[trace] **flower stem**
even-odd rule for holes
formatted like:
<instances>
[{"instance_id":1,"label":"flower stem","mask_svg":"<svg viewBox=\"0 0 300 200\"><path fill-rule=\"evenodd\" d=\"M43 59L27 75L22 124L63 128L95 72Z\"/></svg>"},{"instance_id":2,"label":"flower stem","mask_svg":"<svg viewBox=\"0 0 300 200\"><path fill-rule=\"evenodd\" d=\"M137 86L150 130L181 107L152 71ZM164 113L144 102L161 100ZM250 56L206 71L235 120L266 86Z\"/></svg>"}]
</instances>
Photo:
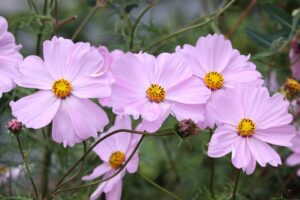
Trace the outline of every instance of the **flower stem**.
<instances>
[{"instance_id":1,"label":"flower stem","mask_svg":"<svg viewBox=\"0 0 300 200\"><path fill-rule=\"evenodd\" d=\"M241 173L241 169L239 169L236 175L235 183L234 188L232 194L232 200L236 200L236 192L238 187L240 175Z\"/></svg>"},{"instance_id":2,"label":"flower stem","mask_svg":"<svg viewBox=\"0 0 300 200\"><path fill-rule=\"evenodd\" d=\"M192 30L196 28L198 28L205 25L209 23L220 15L229 7L233 4L235 0L232 0L222 8L214 13L210 15L204 19L199 23L194 25L183 28L175 32L165 36L158 40L154 42L148 46L143 49L143 51L146 51L156 46L156 45L160 45L167 40L168 40L182 33Z\"/></svg>"},{"instance_id":3,"label":"flower stem","mask_svg":"<svg viewBox=\"0 0 300 200\"><path fill-rule=\"evenodd\" d=\"M29 178L34 190L36 198L37 200L39 197L39 196L36 186L32 177L31 172L29 168L28 164L26 160L25 153L24 155L23 149L21 144L20 139L18 134L15 134L17 141L18 145L23 161L28 174Z\"/></svg>"},{"instance_id":4,"label":"flower stem","mask_svg":"<svg viewBox=\"0 0 300 200\"><path fill-rule=\"evenodd\" d=\"M175 199L180 200L182 199L175 194L159 185L153 181L151 179L140 172L139 171L136 173L149 183L158 189L167 194Z\"/></svg>"},{"instance_id":5,"label":"flower stem","mask_svg":"<svg viewBox=\"0 0 300 200\"><path fill-rule=\"evenodd\" d=\"M215 162L214 158L210 158L210 182L209 186L212 197L215 198L214 187L214 180L215 166ZM213 129L209 129L210 136L212 137L213 131Z\"/></svg>"},{"instance_id":6,"label":"flower stem","mask_svg":"<svg viewBox=\"0 0 300 200\"><path fill-rule=\"evenodd\" d=\"M71 38L73 40L75 40L84 27L87 23L93 16L98 10L101 7L97 4L96 4L89 13L84 19L75 31Z\"/></svg>"},{"instance_id":7,"label":"flower stem","mask_svg":"<svg viewBox=\"0 0 300 200\"><path fill-rule=\"evenodd\" d=\"M145 8L139 15L134 24L131 32L130 39L129 49L132 50L133 48L134 43L133 45L133 43L136 30L137 26L142 18L146 12L156 5L160 0L155 0L155 1L151 3L146 7Z\"/></svg>"}]
</instances>

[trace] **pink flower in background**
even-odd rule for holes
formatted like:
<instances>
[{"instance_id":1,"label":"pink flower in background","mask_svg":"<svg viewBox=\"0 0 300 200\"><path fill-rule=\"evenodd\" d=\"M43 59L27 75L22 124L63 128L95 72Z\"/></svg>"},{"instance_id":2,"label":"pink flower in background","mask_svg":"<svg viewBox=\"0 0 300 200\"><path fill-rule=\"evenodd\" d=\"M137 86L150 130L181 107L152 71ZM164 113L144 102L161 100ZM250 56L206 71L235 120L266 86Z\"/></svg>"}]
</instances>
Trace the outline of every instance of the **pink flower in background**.
<instances>
[{"instance_id":1,"label":"pink flower in background","mask_svg":"<svg viewBox=\"0 0 300 200\"><path fill-rule=\"evenodd\" d=\"M22 165L18 165L20 166L12 167L8 167L0 166L0 183L1 189L7 188L9 187L9 183L8 182L12 180L13 181L15 181L23 174L22 169Z\"/></svg>"},{"instance_id":2,"label":"pink flower in background","mask_svg":"<svg viewBox=\"0 0 300 200\"><path fill-rule=\"evenodd\" d=\"M82 177L82 180L89 181L97 178L103 175L103 179L109 178L117 172L131 155L136 147L141 137L140 135L131 134L129 133L121 132L109 137L99 144L94 148L94 152L99 156L103 163L96 167L91 174L86 176ZM111 179L100 184L90 198L92 200L98 199L100 195L104 192L106 195L106 200L117 200L121 199L122 187L122 179L126 172L132 173L136 172L138 168L139 160L138 152L136 152L131 159L120 173ZM101 134L101 138L110 132L115 130L122 129L132 129L131 125L131 121L129 116L117 116L114 126L105 133Z\"/></svg>"},{"instance_id":3,"label":"pink flower in background","mask_svg":"<svg viewBox=\"0 0 300 200\"><path fill-rule=\"evenodd\" d=\"M293 146L289 148L293 151L293 154L292 154L288 157L286 161L287 165L291 166L300 165L300 135L298 130L296 137L293 139L292 144L293 142ZM300 175L300 169L298 169L297 174L299 177Z\"/></svg>"},{"instance_id":4,"label":"pink flower in background","mask_svg":"<svg viewBox=\"0 0 300 200\"><path fill-rule=\"evenodd\" d=\"M261 74L255 69L255 65L249 61L249 56L247 57L240 54L237 50L233 49L229 40L225 40L222 35L215 34L213 35L209 35L205 37L200 37L195 46L188 45L184 45L182 49L178 47L175 51L182 53L193 73L198 79L199 85L207 87L210 91L210 98L208 101L205 111L205 120L198 125L203 128L207 127L214 128L215 120L214 118L215 114L210 107L216 102L214 96L216 94L228 88L233 88L236 84L247 83L261 79Z\"/></svg>"},{"instance_id":5,"label":"pink flower in background","mask_svg":"<svg viewBox=\"0 0 300 200\"><path fill-rule=\"evenodd\" d=\"M92 136L97 138L97 131L101 131L108 122L107 114L98 106L87 98L102 98L110 96L111 92L111 85L114 80L109 72L95 76L101 69L103 58L98 52L96 48L92 48L89 43L74 43L70 40L61 38L53 37L52 41L44 41L43 48L44 60L36 56L28 56L19 66L19 74L16 78L16 83L22 87L39 89L39 91L31 95L25 97L15 102L10 103L13 115L28 128L32 128L36 129L44 127L53 121L52 128L52 136L53 140L66 146L72 146Z\"/></svg>"},{"instance_id":6,"label":"pink flower in background","mask_svg":"<svg viewBox=\"0 0 300 200\"><path fill-rule=\"evenodd\" d=\"M186 65L181 55L164 53L160 54L157 58L146 53L134 54L128 53L120 57L112 66L112 71L116 81L112 88L112 95L107 101L112 108L113 106L113 112L117 114L123 114L132 115L136 120L141 115L143 126L148 132L153 132L160 128L163 122L171 112L178 120L190 118L195 121L203 120L203 108L209 96L210 91L206 87L202 86L196 78L192 76L192 73Z\"/></svg>"},{"instance_id":7,"label":"pink flower in background","mask_svg":"<svg viewBox=\"0 0 300 200\"><path fill-rule=\"evenodd\" d=\"M273 166L277 166L281 164L280 157L269 144L284 146L288 147L292 145L291 141L294 136L294 127L288 124L292 121L292 117L287 111L289 103L284 98L281 94L276 94L270 97L266 88L260 87L256 87L251 84L237 86L233 89L228 89L227 91L221 92L215 96L216 100L212 108L216 116L216 120L222 125L218 126L209 143L208 154L211 157L221 157L232 152L232 162L235 167L243 170L248 174L252 174L256 166L256 160L263 168L268 163Z\"/></svg>"},{"instance_id":8,"label":"pink flower in background","mask_svg":"<svg viewBox=\"0 0 300 200\"><path fill-rule=\"evenodd\" d=\"M19 51L21 47L20 45L16 45L14 36L9 32L7 31L8 29L8 25L6 19L0 16L0 98L4 92L8 92L14 88L15 86L15 82L14 84L13 79L16 74L16 68L17 64L21 62L23 58Z\"/></svg>"},{"instance_id":9,"label":"pink flower in background","mask_svg":"<svg viewBox=\"0 0 300 200\"><path fill-rule=\"evenodd\" d=\"M295 36L292 41L290 50L289 55L291 66L293 77L296 79L300 79L300 47L299 40L297 36Z\"/></svg>"}]
</instances>

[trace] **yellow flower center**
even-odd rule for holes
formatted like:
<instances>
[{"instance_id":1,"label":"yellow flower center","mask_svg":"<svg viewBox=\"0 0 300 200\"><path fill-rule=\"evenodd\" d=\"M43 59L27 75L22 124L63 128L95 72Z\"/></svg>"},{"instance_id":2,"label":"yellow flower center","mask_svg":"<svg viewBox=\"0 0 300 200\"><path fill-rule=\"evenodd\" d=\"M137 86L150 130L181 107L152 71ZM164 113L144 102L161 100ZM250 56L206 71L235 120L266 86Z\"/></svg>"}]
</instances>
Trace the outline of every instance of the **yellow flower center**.
<instances>
[{"instance_id":1,"label":"yellow flower center","mask_svg":"<svg viewBox=\"0 0 300 200\"><path fill-rule=\"evenodd\" d=\"M111 167L111 168L115 169L121 166L122 164L125 160L125 154L119 151L114 152L111 156L110 155L109 163Z\"/></svg>"},{"instance_id":2,"label":"yellow flower center","mask_svg":"<svg viewBox=\"0 0 300 200\"><path fill-rule=\"evenodd\" d=\"M300 83L297 81L293 79L289 78L288 78L285 84L285 88L291 92L295 93L300 92Z\"/></svg>"},{"instance_id":3,"label":"yellow flower center","mask_svg":"<svg viewBox=\"0 0 300 200\"><path fill-rule=\"evenodd\" d=\"M151 101L158 103L162 102L163 101L164 101L166 93L164 89L164 88L157 84L151 84L151 86L147 89L146 94L147 94L147 98Z\"/></svg>"},{"instance_id":4,"label":"yellow flower center","mask_svg":"<svg viewBox=\"0 0 300 200\"><path fill-rule=\"evenodd\" d=\"M67 97L71 94L72 88L72 87L71 83L67 80L63 79L58 79L60 80L55 81L53 85L52 86L52 90L55 95L60 98L63 99Z\"/></svg>"},{"instance_id":5,"label":"yellow flower center","mask_svg":"<svg viewBox=\"0 0 300 200\"><path fill-rule=\"evenodd\" d=\"M213 90L216 90L222 88L222 87L224 83L224 79L222 75L223 74L221 74L217 72L210 72L206 74L204 78L204 81L207 87Z\"/></svg>"},{"instance_id":6,"label":"yellow flower center","mask_svg":"<svg viewBox=\"0 0 300 200\"><path fill-rule=\"evenodd\" d=\"M245 137L249 137L253 135L255 131L256 127L254 122L250 119L246 118L243 118L239 123L237 127L237 132L238 132L240 136Z\"/></svg>"},{"instance_id":7,"label":"yellow flower center","mask_svg":"<svg viewBox=\"0 0 300 200\"><path fill-rule=\"evenodd\" d=\"M0 166L0 174L3 174L9 171L9 168L8 167Z\"/></svg>"}]
</instances>

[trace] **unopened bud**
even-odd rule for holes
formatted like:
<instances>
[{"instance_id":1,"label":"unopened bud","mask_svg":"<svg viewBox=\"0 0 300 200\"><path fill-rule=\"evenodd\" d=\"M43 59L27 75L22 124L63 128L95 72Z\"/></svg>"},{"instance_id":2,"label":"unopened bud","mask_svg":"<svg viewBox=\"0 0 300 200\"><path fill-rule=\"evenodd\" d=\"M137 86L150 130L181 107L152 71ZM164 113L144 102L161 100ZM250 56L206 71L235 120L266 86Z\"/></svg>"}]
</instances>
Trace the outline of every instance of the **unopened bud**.
<instances>
[{"instance_id":1,"label":"unopened bud","mask_svg":"<svg viewBox=\"0 0 300 200\"><path fill-rule=\"evenodd\" d=\"M186 137L196 135L198 128L198 127L193 120L189 119L184 119L186 120L183 120L178 123L177 122L176 128L176 132L182 137Z\"/></svg>"},{"instance_id":2,"label":"unopened bud","mask_svg":"<svg viewBox=\"0 0 300 200\"><path fill-rule=\"evenodd\" d=\"M22 127L22 123L18 121L18 120L14 118L15 119L11 119L7 124L7 127L9 131L15 134L16 134L20 133Z\"/></svg>"}]
</instances>

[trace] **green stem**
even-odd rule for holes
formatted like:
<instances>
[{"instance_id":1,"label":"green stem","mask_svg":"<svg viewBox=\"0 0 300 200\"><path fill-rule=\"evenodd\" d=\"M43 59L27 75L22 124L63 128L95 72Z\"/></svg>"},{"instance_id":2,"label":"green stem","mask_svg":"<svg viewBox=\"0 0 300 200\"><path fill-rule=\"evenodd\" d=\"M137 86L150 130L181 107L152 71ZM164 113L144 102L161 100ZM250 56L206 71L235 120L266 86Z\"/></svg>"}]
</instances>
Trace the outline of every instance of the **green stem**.
<instances>
[{"instance_id":1,"label":"green stem","mask_svg":"<svg viewBox=\"0 0 300 200\"><path fill-rule=\"evenodd\" d=\"M89 13L84 19L75 31L71 38L73 40L75 40L79 34L85 26L87 23L93 16L98 10L101 7L97 4L96 4Z\"/></svg>"},{"instance_id":2,"label":"green stem","mask_svg":"<svg viewBox=\"0 0 300 200\"><path fill-rule=\"evenodd\" d=\"M41 25L39 32L37 36L36 49L36 55L39 55L40 53L41 39L42 41L43 32L45 27L45 23L42 23L42 27ZM47 13L48 4L48 0L45 0L44 3L43 11L43 15L46 15Z\"/></svg>"},{"instance_id":3,"label":"green stem","mask_svg":"<svg viewBox=\"0 0 300 200\"><path fill-rule=\"evenodd\" d=\"M176 176L176 180L178 180L179 182L180 178L178 171L176 167L176 163L173 158L170 150L165 140L164 139L164 138L161 139L163 146L163 147L165 151L167 159L168 159L172 169L174 172Z\"/></svg>"},{"instance_id":4,"label":"green stem","mask_svg":"<svg viewBox=\"0 0 300 200\"><path fill-rule=\"evenodd\" d=\"M236 193L238 186L240 176L241 172L241 169L239 169L236 176L234 188L232 194L232 200L236 200Z\"/></svg>"},{"instance_id":5,"label":"green stem","mask_svg":"<svg viewBox=\"0 0 300 200\"><path fill-rule=\"evenodd\" d=\"M88 187L95 185L97 185L101 183L105 182L113 178L119 174L127 165L132 158L134 156L142 142L145 136L144 134L142 137L135 148L131 154L122 166L116 173L109 177L100 181L97 181L87 184L75 187L66 188L58 191L53 194L56 194L67 191L73 190L80 189Z\"/></svg>"},{"instance_id":6,"label":"green stem","mask_svg":"<svg viewBox=\"0 0 300 200\"><path fill-rule=\"evenodd\" d=\"M215 162L214 158L210 158L210 182L209 186L210 190L211 193L213 198L215 197L214 188L214 180L215 166ZM212 137L213 133L213 130L211 129L209 129L210 136Z\"/></svg>"},{"instance_id":7,"label":"green stem","mask_svg":"<svg viewBox=\"0 0 300 200\"><path fill-rule=\"evenodd\" d=\"M167 194L175 199L180 200L182 199L175 194L159 185L153 181L148 177L144 175L140 172L137 172L137 174L149 183L161 191Z\"/></svg>"},{"instance_id":8,"label":"green stem","mask_svg":"<svg viewBox=\"0 0 300 200\"><path fill-rule=\"evenodd\" d=\"M207 24L216 18L220 15L228 8L233 4L235 0L231 0L228 4L226 4L223 8L207 17L199 23L194 25L183 28L175 32L165 36L143 49L143 51L146 51L156 46L161 44L167 40L172 38L182 33L192 30L196 28L198 28Z\"/></svg>"},{"instance_id":9,"label":"green stem","mask_svg":"<svg viewBox=\"0 0 300 200\"><path fill-rule=\"evenodd\" d=\"M129 49L132 50L133 48L134 43L133 45L133 43L136 30L137 26L142 18L148 10L149 10L157 4L160 0L155 0L155 1L148 5L139 15L134 24L131 32L130 41Z\"/></svg>"},{"instance_id":10,"label":"green stem","mask_svg":"<svg viewBox=\"0 0 300 200\"><path fill-rule=\"evenodd\" d=\"M32 175L27 162L26 159L25 155L23 151L22 145L21 144L20 139L18 134L15 134L17 141L18 145L23 161L25 165L25 167L27 171L29 178L34 190L36 198L37 200L39 197L39 196L36 186L32 177Z\"/></svg>"},{"instance_id":11,"label":"green stem","mask_svg":"<svg viewBox=\"0 0 300 200\"><path fill-rule=\"evenodd\" d=\"M85 161L85 157L82 161L82 163L80 169L76 175L75 175L64 183L63 183L58 187L56 188L58 189L72 182L77 179L80 175L83 169L84 169ZM86 151L86 141L83 141L83 155Z\"/></svg>"}]
</instances>

